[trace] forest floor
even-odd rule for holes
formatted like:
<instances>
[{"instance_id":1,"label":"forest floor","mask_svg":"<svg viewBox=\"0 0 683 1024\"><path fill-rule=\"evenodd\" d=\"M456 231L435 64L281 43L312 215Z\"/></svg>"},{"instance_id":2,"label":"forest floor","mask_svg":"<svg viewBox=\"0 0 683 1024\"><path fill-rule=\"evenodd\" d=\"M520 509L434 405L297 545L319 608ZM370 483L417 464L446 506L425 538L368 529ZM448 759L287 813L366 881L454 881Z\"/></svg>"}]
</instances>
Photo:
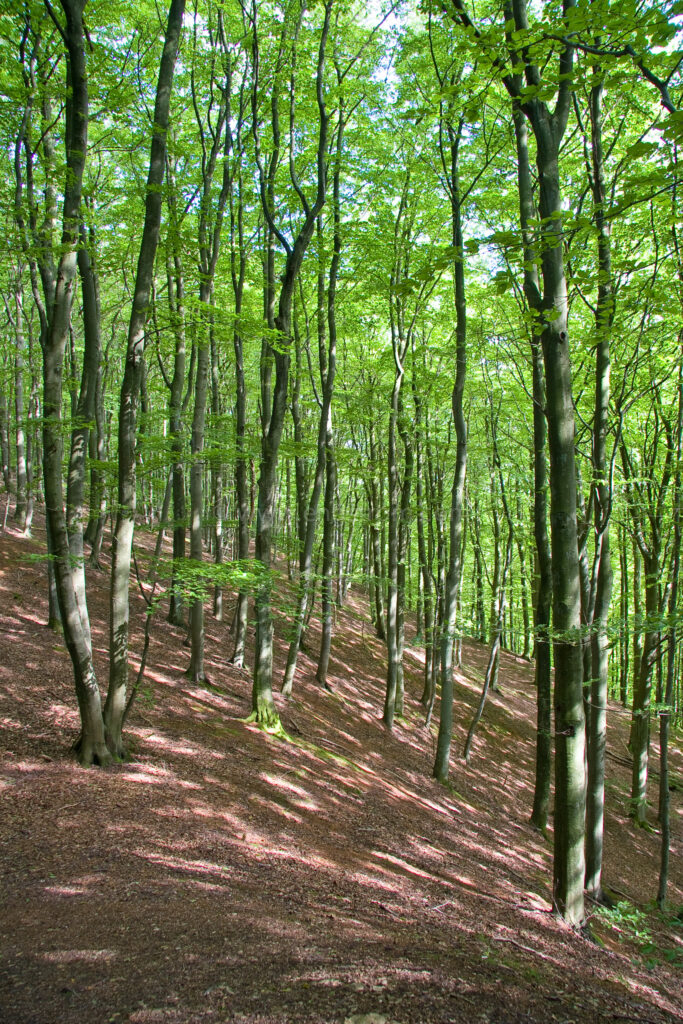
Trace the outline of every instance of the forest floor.
<instances>
[{"instance_id":1,"label":"forest floor","mask_svg":"<svg viewBox=\"0 0 683 1024\"><path fill-rule=\"evenodd\" d=\"M250 672L230 666L229 599L223 624L206 615L208 686L192 685L184 674L189 659L182 631L155 617L145 687L129 721L130 761L105 769L80 769L70 751L78 726L70 663L61 638L46 629L45 565L31 558L44 550L39 522L31 541L8 529L0 535L0 1017L3 1024L178 1024L318 1022L329 1024L423 1024L453 1022L669 1022L683 1020L683 937L680 920L653 911L661 843L652 811L651 830L636 829L628 818L627 716L612 704L610 717L604 881L622 902L608 919L591 909L590 936L572 932L551 914L552 843L528 824L533 788L535 709L532 667L517 657L503 655L499 694L490 696L467 768L460 756L485 666L486 649L466 643L457 682L451 788L431 780L435 730L426 731L420 700L423 651L410 645L406 653L406 714L390 733L381 724L386 650L373 636L364 603L354 594L336 624L328 693L314 683L315 660L302 652L292 701L277 700L289 741L269 735L244 722L250 710ZM107 568L87 573L99 679L107 681ZM672 791L671 907L677 912L683 902L683 792ZM144 612L137 588L132 588L133 653L141 649ZM683 778L681 743L672 752L672 771ZM312 624L307 645L316 652L319 632ZM281 678L285 650L277 648L277 679Z\"/></svg>"}]
</instances>

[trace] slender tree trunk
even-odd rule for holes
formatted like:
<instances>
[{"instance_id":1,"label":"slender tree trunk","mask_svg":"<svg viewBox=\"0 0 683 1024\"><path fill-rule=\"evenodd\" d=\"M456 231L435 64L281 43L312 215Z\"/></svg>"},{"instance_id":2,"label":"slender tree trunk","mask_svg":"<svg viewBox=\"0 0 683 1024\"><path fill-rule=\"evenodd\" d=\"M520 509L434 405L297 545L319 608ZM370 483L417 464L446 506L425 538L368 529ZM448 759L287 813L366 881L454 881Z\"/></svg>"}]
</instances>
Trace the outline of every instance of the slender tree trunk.
<instances>
[{"instance_id":1,"label":"slender tree trunk","mask_svg":"<svg viewBox=\"0 0 683 1024\"><path fill-rule=\"evenodd\" d=\"M14 368L15 439L16 467L16 500L14 517L22 531L26 534L26 520L28 499L27 494L26 439L25 405L24 400L24 367L25 357L24 316L20 281L18 275L14 290L15 320L15 338L16 342Z\"/></svg>"},{"instance_id":2,"label":"slender tree trunk","mask_svg":"<svg viewBox=\"0 0 683 1024\"><path fill-rule=\"evenodd\" d=\"M190 558L197 567L201 565L203 553L202 530L204 490L203 486L204 464L202 456L204 445L209 373L210 349L209 337L202 337L198 343L194 397L194 410L191 439L190 498ZM204 656L204 602L202 592L190 602L190 634L191 656L187 674L196 684L205 681ZM211 284L203 281L200 286L200 306L205 312L203 328L210 331L212 327L206 321L210 317L209 306L211 299Z\"/></svg>"},{"instance_id":3,"label":"slender tree trunk","mask_svg":"<svg viewBox=\"0 0 683 1024\"><path fill-rule=\"evenodd\" d=\"M0 388L0 453L1 471L3 483L8 496L9 496L11 488L11 473L10 456L9 433L9 418L5 388Z\"/></svg>"},{"instance_id":4,"label":"slender tree trunk","mask_svg":"<svg viewBox=\"0 0 683 1024\"><path fill-rule=\"evenodd\" d=\"M171 0L157 87L145 208L145 220L139 255L128 334L124 374L120 397L118 435L118 459L119 463L117 513L112 546L112 564L110 598L110 663L109 684L104 713L108 745L117 758L124 756L122 728L128 682L129 612L129 588L136 499L135 438L146 324L161 220L162 186L166 159L166 145L172 84L185 4L185 0Z\"/></svg>"},{"instance_id":5,"label":"slender tree trunk","mask_svg":"<svg viewBox=\"0 0 683 1024\"><path fill-rule=\"evenodd\" d=\"M333 439L331 413L329 409L325 435L325 487L323 533L323 560L321 577L321 609L322 625L321 644L316 675L316 683L326 689L330 689L327 680L332 637L334 606L332 580L334 564L335 518L336 465Z\"/></svg>"},{"instance_id":6,"label":"slender tree trunk","mask_svg":"<svg viewBox=\"0 0 683 1024\"><path fill-rule=\"evenodd\" d=\"M320 686L328 688L327 679L332 631L331 559L334 552L334 538L329 531L334 531L334 490L336 486L336 466L334 457L331 410L336 372L336 349L337 335L336 312L336 290L341 253L340 212L340 181L343 138L343 108L342 104L336 147L336 159L333 176L333 250L327 290L327 306L325 310L325 288L321 257L318 274L318 331L319 363L322 397L317 442L317 455L313 483L305 518L305 527L300 563L300 586L294 633L290 644L282 691L287 696L291 695L301 637L310 599L312 562L319 502L324 480L325 484L323 546L322 613L323 628L316 679ZM318 240L322 252L322 221L318 219Z\"/></svg>"},{"instance_id":7,"label":"slender tree trunk","mask_svg":"<svg viewBox=\"0 0 683 1024\"><path fill-rule=\"evenodd\" d=\"M677 423L675 437L676 452L673 505L673 541L670 590L668 606L667 663L666 680L660 716L659 743L660 751L659 820L661 831L660 866L657 894L657 904L660 910L664 910L668 881L671 836L668 750L671 715L673 710L676 666L676 651L678 639L678 603L682 536L681 521L682 474L681 463L683 452L683 366L679 363ZM679 350L683 355L683 332L678 340L682 343Z\"/></svg>"},{"instance_id":8,"label":"slender tree trunk","mask_svg":"<svg viewBox=\"0 0 683 1024\"><path fill-rule=\"evenodd\" d=\"M610 345L614 308L610 239L610 223L607 217L602 142L602 88L600 69L595 69L599 80L590 91L592 185L598 242L598 299L596 313L596 365L595 406L593 432L594 556L592 580L591 661L591 682L587 745L586 869L585 888L595 900L603 899L601 882L604 824L604 795L609 658L608 621L612 589L610 538L611 495L607 454L608 421L610 394Z\"/></svg>"},{"instance_id":9,"label":"slender tree trunk","mask_svg":"<svg viewBox=\"0 0 683 1024\"><path fill-rule=\"evenodd\" d=\"M467 323L462 224L462 214L458 167L459 147L463 125L461 120L457 132L450 130L450 188L453 247L456 257L453 268L456 317L456 373L451 399L451 408L456 437L455 467L451 495L448 564L448 569L444 592L440 669L441 687L441 704L436 756L432 775L443 784L448 780L453 719L453 658L458 596L461 571L462 522L467 458L467 428L463 404L467 362Z\"/></svg>"},{"instance_id":10,"label":"slender tree trunk","mask_svg":"<svg viewBox=\"0 0 683 1024\"><path fill-rule=\"evenodd\" d=\"M323 74L332 0L327 0L318 53L316 85L319 124L317 154L317 187L315 200L312 204L304 203L304 219L292 245L279 233L279 239L287 254L280 293L275 328L279 339L278 348L273 354L275 381L272 393L272 406L266 408L265 397L262 390L262 442L259 478L255 554L263 569L263 578L255 594L256 632L254 678L252 690L252 718L261 725L270 728L279 728L279 717L274 703L272 688L273 664L273 624L271 606L271 585L269 577L272 553L272 534L274 522L278 457L286 410L290 359L292 302L295 284L326 197L327 175L327 137L328 121L323 92ZM258 88L258 48L257 27L254 21L252 25L254 76L253 100L255 121L254 134L260 173L262 210L271 230L275 234L272 195L268 195L261 159L256 120Z\"/></svg>"},{"instance_id":11,"label":"slender tree trunk","mask_svg":"<svg viewBox=\"0 0 683 1024\"><path fill-rule=\"evenodd\" d=\"M173 474L172 491L173 514L172 553L173 562L168 621L177 626L183 626L185 619L183 596L177 576L177 570L185 558L186 542L186 507L183 424L186 353L186 343L184 297L184 276L179 254L175 252L172 273L170 266L167 274L170 312L175 344L173 373L169 397L169 412L170 442ZM177 219L174 208L175 198L171 195L171 212L172 222ZM179 232L178 226L174 223L174 237ZM191 385L187 388L190 394Z\"/></svg>"},{"instance_id":12,"label":"slender tree trunk","mask_svg":"<svg viewBox=\"0 0 683 1024\"><path fill-rule=\"evenodd\" d=\"M99 568L104 531L106 508L105 477L101 467L105 457L104 392L104 377L101 361L97 368L94 414L94 426L89 435L90 477L90 491L89 520L84 539L91 545L90 565Z\"/></svg>"}]
</instances>

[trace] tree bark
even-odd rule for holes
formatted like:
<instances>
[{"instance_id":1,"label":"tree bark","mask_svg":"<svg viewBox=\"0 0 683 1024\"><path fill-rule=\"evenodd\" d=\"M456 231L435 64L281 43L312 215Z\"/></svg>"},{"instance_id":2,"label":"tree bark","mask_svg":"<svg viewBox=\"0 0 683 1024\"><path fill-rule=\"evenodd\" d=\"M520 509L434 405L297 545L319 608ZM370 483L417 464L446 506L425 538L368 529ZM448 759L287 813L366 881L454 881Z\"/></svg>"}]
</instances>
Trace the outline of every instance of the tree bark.
<instances>
[{"instance_id":1,"label":"tree bark","mask_svg":"<svg viewBox=\"0 0 683 1024\"><path fill-rule=\"evenodd\" d=\"M463 403L467 364L467 320L461 199L458 163L463 124L461 119L457 130L450 128L450 187L452 238L453 249L456 256L453 267L456 320L456 372L451 398L451 410L456 436L455 465L451 495L447 578L445 582L440 654L441 705L433 776L443 784L448 780L453 721L453 655L461 565L462 526L467 458L467 427Z\"/></svg>"},{"instance_id":2,"label":"tree bark","mask_svg":"<svg viewBox=\"0 0 683 1024\"><path fill-rule=\"evenodd\" d=\"M125 756L122 733L128 683L129 613L129 585L136 502L135 438L146 324L161 220L162 186L166 159L166 143L173 78L185 4L185 0L171 0L157 86L145 208L145 220L138 261L128 333L124 373L119 403L117 514L113 538L110 598L110 662L109 683L104 713L108 744L115 757Z\"/></svg>"}]
</instances>

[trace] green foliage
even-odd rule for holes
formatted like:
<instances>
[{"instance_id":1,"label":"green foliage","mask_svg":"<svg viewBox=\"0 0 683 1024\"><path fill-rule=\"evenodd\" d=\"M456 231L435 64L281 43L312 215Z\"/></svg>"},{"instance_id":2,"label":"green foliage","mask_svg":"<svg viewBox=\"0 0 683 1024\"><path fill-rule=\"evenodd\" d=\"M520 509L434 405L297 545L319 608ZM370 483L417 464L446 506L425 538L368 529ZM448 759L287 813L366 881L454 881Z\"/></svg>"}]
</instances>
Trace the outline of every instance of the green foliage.
<instances>
[{"instance_id":1,"label":"green foliage","mask_svg":"<svg viewBox=\"0 0 683 1024\"><path fill-rule=\"evenodd\" d=\"M638 959L642 961L647 968L654 968L663 962L683 967L683 955L680 946L671 947L666 940L671 937L677 938L683 926L680 917L660 913L653 905L645 909L638 908L628 900L621 900L612 907L597 907L593 917L600 923L609 927L610 931L636 948ZM662 937L662 927L672 932L671 936Z\"/></svg>"},{"instance_id":2,"label":"green foliage","mask_svg":"<svg viewBox=\"0 0 683 1024\"><path fill-rule=\"evenodd\" d=\"M178 588L188 600L205 600L213 587L246 591L253 594L259 589L271 585L276 575L273 570L269 570L261 563L255 560L217 563L201 562L187 558L173 562L164 562L159 567L159 577L168 581L175 577Z\"/></svg>"}]
</instances>

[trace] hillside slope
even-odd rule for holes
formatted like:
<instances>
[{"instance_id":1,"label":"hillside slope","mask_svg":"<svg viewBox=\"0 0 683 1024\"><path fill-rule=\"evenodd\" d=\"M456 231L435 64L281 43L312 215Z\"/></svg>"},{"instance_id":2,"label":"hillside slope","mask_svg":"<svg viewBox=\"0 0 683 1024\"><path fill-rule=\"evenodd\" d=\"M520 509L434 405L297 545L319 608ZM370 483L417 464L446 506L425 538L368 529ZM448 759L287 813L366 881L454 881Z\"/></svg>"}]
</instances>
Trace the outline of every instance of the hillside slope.
<instances>
[{"instance_id":1,"label":"hillside slope","mask_svg":"<svg viewBox=\"0 0 683 1024\"><path fill-rule=\"evenodd\" d=\"M68 752L78 727L69 660L60 638L47 631L44 567L25 558L44 549L7 531L0 535L0 1020L13 1024L142 1024L332 1022L419 1024L431 1022L674 1021L683 1019L681 931L652 912L614 915L619 929L596 917L590 923L603 945L569 931L550 914L551 844L528 825L533 779L534 693L531 667L510 655L502 658L501 693L490 698L467 769L459 757L487 654L474 644L466 647L458 681L452 788L446 791L430 778L434 739L423 727L419 649L409 649L406 660L407 716L390 735L380 723L385 661L359 600L341 613L336 627L329 694L315 687L313 661L302 653L292 701L279 706L291 743L247 726L251 677L229 665L229 625L207 618L207 688L188 684L183 634L159 617L154 623L145 691L130 717L131 761L105 770L80 770ZM605 882L642 910L655 893L660 836L634 828L627 818L626 718L614 707L611 720ZM106 681L107 573L89 572L98 675ZM681 792L673 792L672 905L683 903ZM141 647L142 601L135 593L133 650ZM671 769L683 776L681 750L676 749ZM313 626L307 641L315 651L318 636Z\"/></svg>"}]
</instances>

